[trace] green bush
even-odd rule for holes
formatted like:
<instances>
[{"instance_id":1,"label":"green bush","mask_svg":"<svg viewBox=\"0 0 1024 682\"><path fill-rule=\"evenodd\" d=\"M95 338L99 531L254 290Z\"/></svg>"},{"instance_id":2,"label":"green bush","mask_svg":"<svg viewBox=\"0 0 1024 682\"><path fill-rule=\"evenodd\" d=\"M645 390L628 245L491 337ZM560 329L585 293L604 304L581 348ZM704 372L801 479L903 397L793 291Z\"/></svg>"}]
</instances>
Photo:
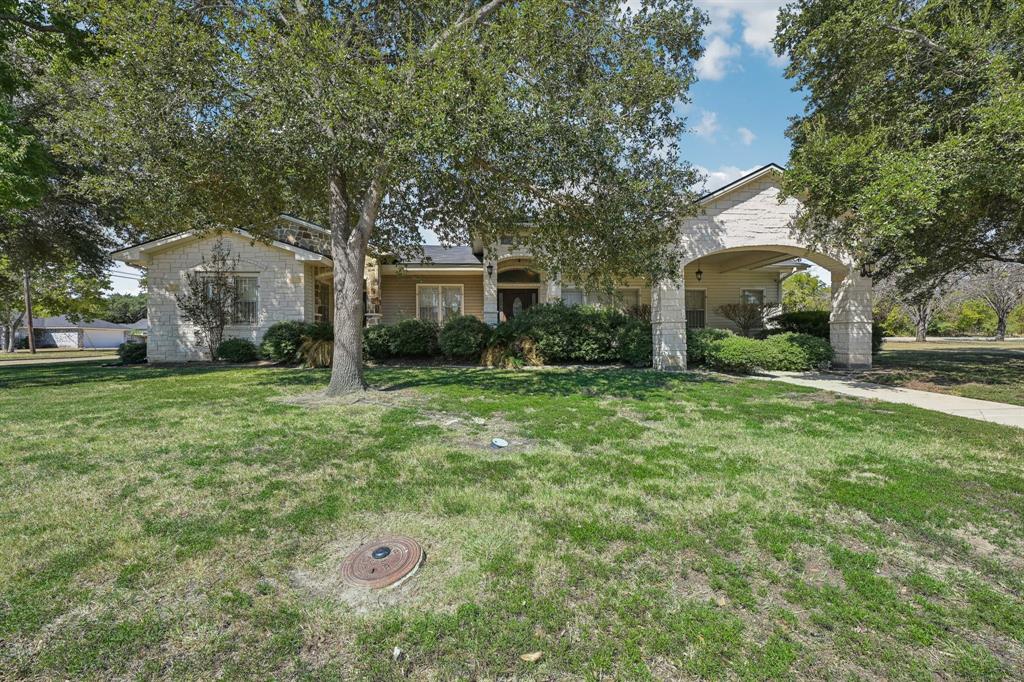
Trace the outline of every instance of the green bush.
<instances>
[{"instance_id":1,"label":"green bush","mask_svg":"<svg viewBox=\"0 0 1024 682\"><path fill-rule=\"evenodd\" d=\"M215 356L218 359L231 363L246 363L256 361L259 357L258 350L254 344L246 339L231 338L223 341L217 346Z\"/></svg>"},{"instance_id":2,"label":"green bush","mask_svg":"<svg viewBox=\"0 0 1024 682\"><path fill-rule=\"evenodd\" d=\"M438 351L438 327L436 323L415 319L405 319L392 327L390 351L393 356L400 357L424 357L436 355Z\"/></svg>"},{"instance_id":3,"label":"green bush","mask_svg":"<svg viewBox=\"0 0 1024 682\"><path fill-rule=\"evenodd\" d=\"M603 363L622 362L634 365L649 365L651 361L650 342L651 327L649 321L640 320L615 310L583 306L571 307L559 302L533 306L510 320L497 325L491 337L490 346L510 352L517 348L530 348L531 358L520 357L525 364L546 363Z\"/></svg>"},{"instance_id":4,"label":"green bush","mask_svg":"<svg viewBox=\"0 0 1024 682\"><path fill-rule=\"evenodd\" d=\"M770 331L771 335L788 332L800 333L818 337L826 340L830 339L830 312L805 310L783 313L772 318L771 322L778 326Z\"/></svg>"},{"instance_id":5,"label":"green bush","mask_svg":"<svg viewBox=\"0 0 1024 682\"><path fill-rule=\"evenodd\" d=\"M491 327L476 317L469 315L454 318L448 321L441 330L438 339L439 349L447 358L478 361L491 334Z\"/></svg>"},{"instance_id":6,"label":"green bush","mask_svg":"<svg viewBox=\"0 0 1024 682\"><path fill-rule=\"evenodd\" d=\"M707 328L703 329L687 329L687 362L691 365L700 365L705 364L707 348L712 342L734 336L736 335L732 331L727 329Z\"/></svg>"},{"instance_id":7,"label":"green bush","mask_svg":"<svg viewBox=\"0 0 1024 682\"><path fill-rule=\"evenodd\" d=\"M391 354L391 346L393 338L392 327L381 325L377 325L364 328L363 333L363 357L369 359L379 362L386 360Z\"/></svg>"},{"instance_id":8,"label":"green bush","mask_svg":"<svg viewBox=\"0 0 1024 682\"><path fill-rule=\"evenodd\" d=\"M273 324L265 333L260 348L263 356L274 361L289 364L293 364L299 362L299 348L306 333L308 325L300 321L286 321Z\"/></svg>"},{"instance_id":9,"label":"green bush","mask_svg":"<svg viewBox=\"0 0 1024 682\"><path fill-rule=\"evenodd\" d=\"M818 337L788 332L771 336L762 340L733 336L720 339L709 344L705 350L706 363L714 369L742 373L750 373L757 370L776 371L799 371L821 368L831 361L833 352L830 343Z\"/></svg>"},{"instance_id":10,"label":"green bush","mask_svg":"<svg viewBox=\"0 0 1024 682\"><path fill-rule=\"evenodd\" d=\"M300 360L305 367L316 368L332 366L333 358L334 330L330 323L323 322L306 325L305 332L298 353Z\"/></svg>"},{"instance_id":11,"label":"green bush","mask_svg":"<svg viewBox=\"0 0 1024 682\"><path fill-rule=\"evenodd\" d=\"M123 364L139 364L147 362L147 343L143 341L141 342L128 342L120 344L117 349L118 356Z\"/></svg>"},{"instance_id":12,"label":"green bush","mask_svg":"<svg viewBox=\"0 0 1024 682\"><path fill-rule=\"evenodd\" d=\"M637 367L650 366L652 362L653 347L652 342L652 331L648 316L647 320L631 316L617 331L617 345L620 360L626 364Z\"/></svg>"}]
</instances>

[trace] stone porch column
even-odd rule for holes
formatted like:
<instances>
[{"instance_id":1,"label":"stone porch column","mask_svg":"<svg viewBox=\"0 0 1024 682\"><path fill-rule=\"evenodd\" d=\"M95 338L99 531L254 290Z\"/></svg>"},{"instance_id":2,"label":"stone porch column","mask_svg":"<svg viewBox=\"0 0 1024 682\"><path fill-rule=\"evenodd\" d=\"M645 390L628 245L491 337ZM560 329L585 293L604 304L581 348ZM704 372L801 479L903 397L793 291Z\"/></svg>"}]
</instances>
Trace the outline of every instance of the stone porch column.
<instances>
[{"instance_id":1,"label":"stone porch column","mask_svg":"<svg viewBox=\"0 0 1024 682\"><path fill-rule=\"evenodd\" d=\"M483 307L484 321L491 326L496 326L498 322L497 272L497 263L495 257L485 250L483 266ZM492 274L488 275L488 268L491 269Z\"/></svg>"},{"instance_id":2,"label":"stone porch column","mask_svg":"<svg viewBox=\"0 0 1024 682\"><path fill-rule=\"evenodd\" d=\"M653 352L653 368L662 371L681 371L686 369L686 324L685 301L685 283L681 281L677 284L669 281L661 281L653 284L651 289L652 303L651 308Z\"/></svg>"},{"instance_id":3,"label":"stone porch column","mask_svg":"<svg viewBox=\"0 0 1024 682\"><path fill-rule=\"evenodd\" d=\"M830 340L834 350L834 366L852 369L870 368L872 363L871 343L872 337L872 314L871 301L872 281L870 277L861 276L856 268L852 266L846 271L832 271L832 312L830 318Z\"/></svg>"}]
</instances>

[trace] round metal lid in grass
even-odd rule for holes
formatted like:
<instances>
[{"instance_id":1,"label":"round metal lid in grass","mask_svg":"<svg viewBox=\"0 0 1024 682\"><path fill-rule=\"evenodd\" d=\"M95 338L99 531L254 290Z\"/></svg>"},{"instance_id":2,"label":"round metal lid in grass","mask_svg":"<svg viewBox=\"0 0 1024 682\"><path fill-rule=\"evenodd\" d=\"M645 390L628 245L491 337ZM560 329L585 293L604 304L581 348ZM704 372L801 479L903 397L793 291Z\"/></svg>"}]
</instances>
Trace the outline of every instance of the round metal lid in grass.
<instances>
[{"instance_id":1,"label":"round metal lid in grass","mask_svg":"<svg viewBox=\"0 0 1024 682\"><path fill-rule=\"evenodd\" d=\"M424 558L424 552L415 540L402 536L390 536L373 540L363 544L344 559L341 569L343 579L348 583L355 586L373 589L395 586L413 574L421 564Z\"/></svg>"}]
</instances>

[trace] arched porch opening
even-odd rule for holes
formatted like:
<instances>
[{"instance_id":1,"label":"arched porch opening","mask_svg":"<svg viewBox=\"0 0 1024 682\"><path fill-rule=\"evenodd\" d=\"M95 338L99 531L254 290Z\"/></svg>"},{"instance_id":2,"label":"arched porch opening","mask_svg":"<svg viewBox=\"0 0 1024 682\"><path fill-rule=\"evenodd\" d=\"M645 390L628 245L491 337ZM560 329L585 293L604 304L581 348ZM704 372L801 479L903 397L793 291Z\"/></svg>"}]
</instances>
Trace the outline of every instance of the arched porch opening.
<instances>
[{"instance_id":1,"label":"arched porch opening","mask_svg":"<svg viewBox=\"0 0 1024 682\"><path fill-rule=\"evenodd\" d=\"M871 367L871 280L841 258L793 245L768 242L705 250L693 249L683 264L681 283L664 282L655 285L652 298L652 314L655 366L664 369L685 368L685 334L688 327L728 328L736 331L735 325L720 314L719 310L724 304L746 302L781 308L782 284L785 278L808 267L807 263L813 263L829 271L832 285L832 309L830 315L830 341L834 350L834 366L856 368Z\"/></svg>"}]
</instances>

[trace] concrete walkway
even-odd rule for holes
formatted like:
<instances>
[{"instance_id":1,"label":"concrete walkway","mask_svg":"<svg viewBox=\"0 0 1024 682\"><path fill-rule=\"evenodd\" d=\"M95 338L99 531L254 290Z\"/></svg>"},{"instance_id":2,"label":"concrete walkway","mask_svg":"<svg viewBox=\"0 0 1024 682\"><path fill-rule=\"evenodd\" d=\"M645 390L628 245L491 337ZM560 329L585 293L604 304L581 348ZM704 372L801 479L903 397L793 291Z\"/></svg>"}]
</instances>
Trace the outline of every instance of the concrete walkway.
<instances>
[{"instance_id":1,"label":"concrete walkway","mask_svg":"<svg viewBox=\"0 0 1024 682\"><path fill-rule=\"evenodd\" d=\"M961 397L952 395L888 386L862 381L836 374L788 372L773 372L756 376L758 378L835 392L856 397L911 405L921 408L967 418L1024 428L1024 406L1020 406Z\"/></svg>"}]
</instances>

